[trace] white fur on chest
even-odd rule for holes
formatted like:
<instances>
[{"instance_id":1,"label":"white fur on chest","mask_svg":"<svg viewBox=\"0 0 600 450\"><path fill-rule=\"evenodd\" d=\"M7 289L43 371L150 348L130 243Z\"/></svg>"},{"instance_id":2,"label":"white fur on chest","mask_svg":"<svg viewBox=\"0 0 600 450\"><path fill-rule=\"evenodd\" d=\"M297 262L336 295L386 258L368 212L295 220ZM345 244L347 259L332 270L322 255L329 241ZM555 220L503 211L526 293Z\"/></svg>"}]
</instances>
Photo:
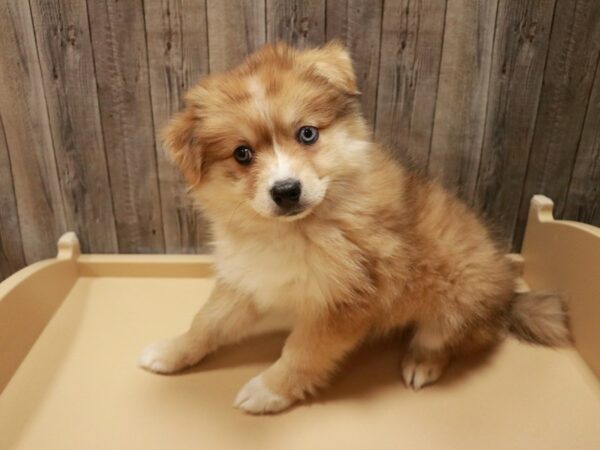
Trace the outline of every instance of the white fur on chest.
<instances>
[{"instance_id":1,"label":"white fur on chest","mask_svg":"<svg viewBox=\"0 0 600 450\"><path fill-rule=\"evenodd\" d=\"M274 308L295 310L320 305L331 300L344 282L350 257L345 240L339 230L329 230L315 238L308 239L304 234L294 232L268 235L259 234L251 238L223 237L216 242L217 268L219 275L224 281L253 296L260 310L268 310Z\"/></svg>"}]
</instances>

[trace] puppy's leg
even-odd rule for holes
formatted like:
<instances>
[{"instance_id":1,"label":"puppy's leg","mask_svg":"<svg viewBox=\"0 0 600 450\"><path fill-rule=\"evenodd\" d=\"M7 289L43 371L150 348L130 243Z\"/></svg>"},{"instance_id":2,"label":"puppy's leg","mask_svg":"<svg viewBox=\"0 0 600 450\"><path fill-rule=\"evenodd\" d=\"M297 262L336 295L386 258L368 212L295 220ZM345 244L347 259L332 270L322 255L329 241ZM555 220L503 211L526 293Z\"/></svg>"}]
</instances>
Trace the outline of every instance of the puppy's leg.
<instances>
[{"instance_id":1,"label":"puppy's leg","mask_svg":"<svg viewBox=\"0 0 600 450\"><path fill-rule=\"evenodd\" d=\"M258 316L250 297L241 294L229 289L226 285L218 283L207 302L196 315L189 330L185 333L174 338L157 342L146 347L142 352L138 363L142 368L159 373L171 373L196 364L205 356L220 346L234 342L249 334Z\"/></svg>"},{"instance_id":2,"label":"puppy's leg","mask_svg":"<svg viewBox=\"0 0 600 450\"><path fill-rule=\"evenodd\" d=\"M416 332L411 341L402 362L402 372L404 381L407 387L417 390L438 380L449 363L450 357L450 352L447 348L447 344L449 340L448 331L443 329L438 323L432 322L419 325Z\"/></svg>"},{"instance_id":3,"label":"puppy's leg","mask_svg":"<svg viewBox=\"0 0 600 450\"><path fill-rule=\"evenodd\" d=\"M234 405L246 412L256 414L277 412L287 408L296 401L304 398L307 393L314 393L317 388L327 383L336 366L347 353L363 340L369 330L368 323L364 318L354 320L350 318L328 318L300 323L295 327L286 342L280 358L268 369L248 382L241 390L235 400Z\"/></svg>"}]
</instances>

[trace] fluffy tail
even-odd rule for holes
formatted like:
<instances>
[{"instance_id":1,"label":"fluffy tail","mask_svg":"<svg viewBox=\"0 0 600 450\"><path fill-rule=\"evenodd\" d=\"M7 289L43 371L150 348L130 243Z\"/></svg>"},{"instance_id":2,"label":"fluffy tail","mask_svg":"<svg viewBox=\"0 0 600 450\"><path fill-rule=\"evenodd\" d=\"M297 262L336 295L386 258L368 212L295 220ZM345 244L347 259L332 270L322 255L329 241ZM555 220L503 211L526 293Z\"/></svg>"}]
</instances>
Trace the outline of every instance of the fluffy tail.
<instances>
[{"instance_id":1,"label":"fluffy tail","mask_svg":"<svg viewBox=\"0 0 600 450\"><path fill-rule=\"evenodd\" d=\"M509 316L509 331L518 338L524 341L547 346L559 346L571 343L566 304L563 297L555 292L537 291L514 295Z\"/></svg>"}]
</instances>

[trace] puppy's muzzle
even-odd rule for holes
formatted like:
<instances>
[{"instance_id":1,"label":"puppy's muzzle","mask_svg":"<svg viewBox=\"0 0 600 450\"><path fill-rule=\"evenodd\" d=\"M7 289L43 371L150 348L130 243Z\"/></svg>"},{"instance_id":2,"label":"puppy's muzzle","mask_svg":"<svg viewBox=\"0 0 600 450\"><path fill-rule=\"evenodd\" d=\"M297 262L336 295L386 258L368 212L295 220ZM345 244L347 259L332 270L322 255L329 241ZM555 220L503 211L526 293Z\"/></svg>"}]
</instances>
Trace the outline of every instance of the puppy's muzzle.
<instances>
[{"instance_id":1,"label":"puppy's muzzle","mask_svg":"<svg viewBox=\"0 0 600 450\"><path fill-rule=\"evenodd\" d=\"M302 191L302 186L299 180L289 178L287 179L278 181L274 183L270 191L271 198L280 209L282 214L291 215L300 211L299 204Z\"/></svg>"}]
</instances>

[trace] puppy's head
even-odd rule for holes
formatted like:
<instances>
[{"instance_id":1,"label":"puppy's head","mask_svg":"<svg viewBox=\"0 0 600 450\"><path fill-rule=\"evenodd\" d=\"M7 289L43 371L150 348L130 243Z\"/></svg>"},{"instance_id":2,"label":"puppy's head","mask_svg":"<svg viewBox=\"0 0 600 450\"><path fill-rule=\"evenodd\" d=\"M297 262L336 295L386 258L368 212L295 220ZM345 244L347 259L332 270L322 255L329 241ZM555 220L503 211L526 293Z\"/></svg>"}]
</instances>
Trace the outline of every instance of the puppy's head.
<instances>
[{"instance_id":1,"label":"puppy's head","mask_svg":"<svg viewBox=\"0 0 600 450\"><path fill-rule=\"evenodd\" d=\"M173 119L165 131L165 146L208 212L221 213L242 209L272 220L298 220L311 214L328 197L335 202L332 186L349 182L361 164L364 147L368 134L358 106L356 81L349 55L340 44L330 43L324 47L305 51L297 51L284 45L268 46L246 59L240 66L226 73L208 76L187 93L186 109Z\"/></svg>"}]
</instances>

